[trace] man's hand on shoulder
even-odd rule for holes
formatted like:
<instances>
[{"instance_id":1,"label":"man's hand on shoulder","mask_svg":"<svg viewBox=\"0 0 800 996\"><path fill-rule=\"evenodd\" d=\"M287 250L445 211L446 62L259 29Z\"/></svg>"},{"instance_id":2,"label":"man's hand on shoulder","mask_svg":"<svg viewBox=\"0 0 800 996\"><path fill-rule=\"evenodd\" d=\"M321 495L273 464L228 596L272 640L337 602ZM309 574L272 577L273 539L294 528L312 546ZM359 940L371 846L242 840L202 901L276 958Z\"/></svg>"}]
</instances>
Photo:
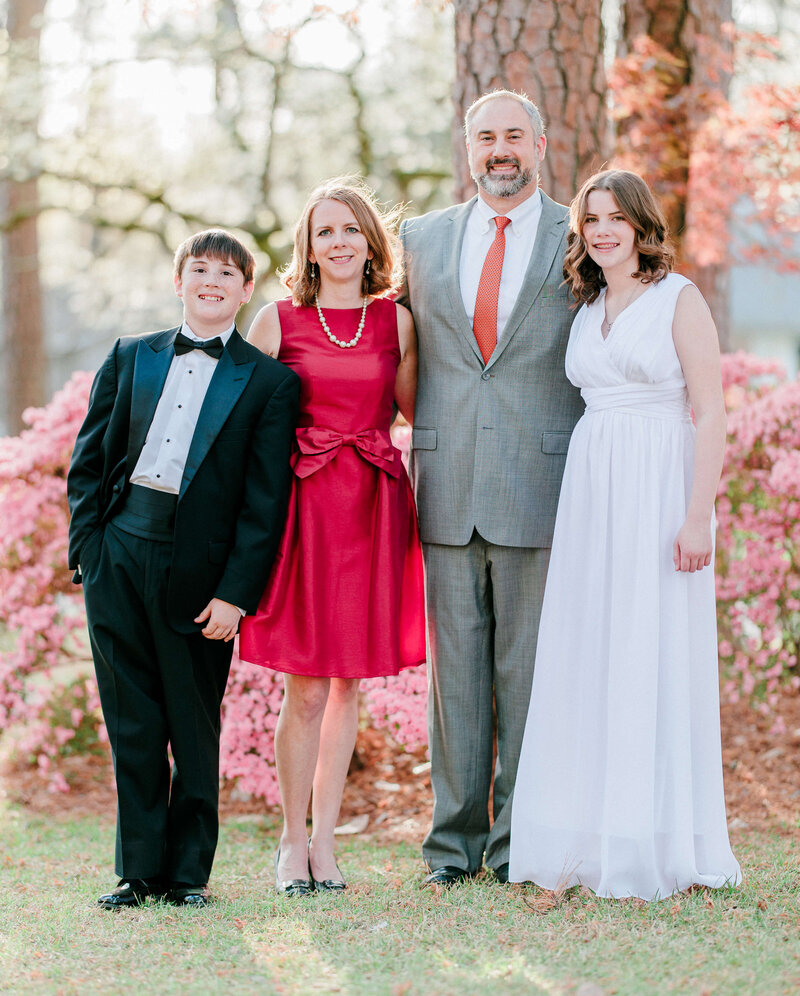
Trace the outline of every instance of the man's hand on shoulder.
<instances>
[{"instance_id":1,"label":"man's hand on shoulder","mask_svg":"<svg viewBox=\"0 0 800 996\"><path fill-rule=\"evenodd\" d=\"M207 622L201 633L208 639L229 641L233 639L236 634L242 615L241 611L234 605L218 598L213 598L194 621L200 623Z\"/></svg>"}]
</instances>

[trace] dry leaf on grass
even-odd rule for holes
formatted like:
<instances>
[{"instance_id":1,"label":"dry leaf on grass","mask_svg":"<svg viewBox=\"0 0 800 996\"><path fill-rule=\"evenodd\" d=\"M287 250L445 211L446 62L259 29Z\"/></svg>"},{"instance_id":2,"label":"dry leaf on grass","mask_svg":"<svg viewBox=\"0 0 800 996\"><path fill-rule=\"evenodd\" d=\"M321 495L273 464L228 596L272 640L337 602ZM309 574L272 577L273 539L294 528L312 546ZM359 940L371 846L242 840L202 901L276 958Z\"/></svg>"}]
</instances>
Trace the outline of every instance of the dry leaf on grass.
<instances>
[{"instance_id":1,"label":"dry leaf on grass","mask_svg":"<svg viewBox=\"0 0 800 996\"><path fill-rule=\"evenodd\" d=\"M544 915L549 913L563 905L565 893L557 893L548 890L538 889L536 894L532 896L527 894L522 894L523 901L528 908L534 913L538 915Z\"/></svg>"}]
</instances>

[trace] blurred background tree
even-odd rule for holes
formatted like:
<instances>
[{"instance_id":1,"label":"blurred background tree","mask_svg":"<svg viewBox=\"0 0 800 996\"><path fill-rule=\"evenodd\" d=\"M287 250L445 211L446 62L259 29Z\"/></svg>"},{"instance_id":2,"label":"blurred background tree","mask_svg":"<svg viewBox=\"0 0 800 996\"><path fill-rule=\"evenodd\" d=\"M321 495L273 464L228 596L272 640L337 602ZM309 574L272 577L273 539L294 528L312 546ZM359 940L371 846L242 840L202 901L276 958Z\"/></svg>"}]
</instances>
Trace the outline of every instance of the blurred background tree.
<instances>
[{"instance_id":1,"label":"blurred background tree","mask_svg":"<svg viewBox=\"0 0 800 996\"><path fill-rule=\"evenodd\" d=\"M456 67L454 86L453 153L456 201L471 198L475 189L466 164L463 125L464 114L472 102L484 93L501 87L528 93L540 109L547 127L548 145L541 178L543 188L558 201L569 204L581 181L599 168L611 152L604 65L605 34L601 14L601 0L576 0L566 3L555 0L454 0Z\"/></svg>"},{"instance_id":2,"label":"blurred background tree","mask_svg":"<svg viewBox=\"0 0 800 996\"><path fill-rule=\"evenodd\" d=\"M412 4L399 20L388 0L371 0L364 11L297 3L258 3L247 0L180 0L155 6L144 0L4 0L5 31L0 48L3 76L12 82L0 104L5 146L0 153L0 180L3 184L4 276L7 288L3 313L5 429L18 432L23 407L43 403L76 367L95 367L115 336L167 325L181 315L168 278L171 251L190 231L217 224L239 232L257 254L259 284L253 307L279 291L273 273L288 257L294 221L309 190L325 177L343 173L363 174L386 201L413 201L415 211L448 202L451 71L441 53L452 49L450 15L435 6ZM43 315L35 314L31 285L19 279L22 266L30 283L40 276L45 289ZM31 13L25 35L16 8L34 3ZM37 229L43 246L38 263L34 252ZM9 387L31 380L24 394ZM37 334L47 350L34 355Z\"/></svg>"},{"instance_id":3,"label":"blurred background tree","mask_svg":"<svg viewBox=\"0 0 800 996\"><path fill-rule=\"evenodd\" d=\"M730 83L730 54L732 39L726 28L732 26L732 0L622 0L618 53L620 59L641 53L644 71L655 86L638 85L630 100L619 100L615 116L618 122L617 148L634 169L645 174L661 199L672 232L678 235L679 258L686 260L681 250L690 200L690 162L693 139L720 104L727 100ZM714 313L723 343L729 341L727 295L728 266L723 263L690 266L688 274L699 286Z\"/></svg>"},{"instance_id":4,"label":"blurred background tree","mask_svg":"<svg viewBox=\"0 0 800 996\"><path fill-rule=\"evenodd\" d=\"M182 314L170 280L171 251L191 231L217 224L235 230L258 254L259 284L251 308L281 292L274 274L288 257L294 221L311 187L332 174L361 173L387 203L403 201L415 215L471 195L461 124L465 107L494 86L527 91L542 107L550 139L541 182L550 194L567 203L584 177L607 162L637 169L656 188L668 212L679 244L680 264L705 289L725 334L728 269L737 258L767 262L757 279L800 263L800 93L790 55L798 49L799 0L681 0L306 0L0 0L0 234L3 240L3 394L6 432L18 433L23 408L42 404L67 380L47 407L28 413L29 429L0 441L0 639L0 725L24 729L23 750L64 789L55 761L66 750L102 737L95 686L86 669L81 599L64 567L67 520L64 480L75 432L84 415L91 374L71 372L95 368L116 336L175 324ZM726 698L744 695L772 711L785 684L795 687L800 620L796 533L800 493L796 430L800 393L797 380L766 387L778 368L736 353L725 358L732 438L719 505L718 588ZM222 770L243 789L275 802L277 789L270 751L281 691L274 674L235 662L227 699ZM373 723L390 725L401 744L414 745L424 737L425 673L371 685L364 699ZM755 317L762 328L772 302L765 301Z\"/></svg>"},{"instance_id":5,"label":"blurred background tree","mask_svg":"<svg viewBox=\"0 0 800 996\"><path fill-rule=\"evenodd\" d=\"M37 139L41 98L39 52L44 0L8 0L1 75L3 86L0 158L5 167L0 175L0 213L2 236L3 311L5 371L3 382L7 429L17 433L22 427L21 412L29 406L42 404L46 396L46 361L39 268L38 225L39 208Z\"/></svg>"},{"instance_id":6,"label":"blurred background tree","mask_svg":"<svg viewBox=\"0 0 800 996\"><path fill-rule=\"evenodd\" d=\"M751 172L740 168L748 149L759 143L760 229L770 212L785 233L797 230L798 174L797 84L780 76L787 61L776 48L754 76L751 58L732 60L734 38L723 26L732 14L749 26L784 33L796 46L797 0L729 0L329 0L325 5L308 0L0 0L0 71L4 84L0 104L0 228L3 238L3 392L5 431L18 432L23 408L44 402L75 368L94 368L116 335L166 326L181 315L169 279L169 254L186 233L217 224L242 234L258 256L259 285L250 310L280 292L274 272L287 258L293 224L304 197L319 180L340 173L361 173L386 202L404 201L415 214L471 195L461 127L464 108L484 90L504 86L527 91L542 107L550 135L542 186L565 203L584 177L607 162L628 164L644 173L663 197L680 244L682 265L709 295L724 335L726 327L729 217ZM715 142L732 168L716 183ZM743 101L745 84L761 86L759 100ZM761 109L749 124L730 108ZM776 101L783 113L779 122L768 118Z\"/></svg>"}]
</instances>

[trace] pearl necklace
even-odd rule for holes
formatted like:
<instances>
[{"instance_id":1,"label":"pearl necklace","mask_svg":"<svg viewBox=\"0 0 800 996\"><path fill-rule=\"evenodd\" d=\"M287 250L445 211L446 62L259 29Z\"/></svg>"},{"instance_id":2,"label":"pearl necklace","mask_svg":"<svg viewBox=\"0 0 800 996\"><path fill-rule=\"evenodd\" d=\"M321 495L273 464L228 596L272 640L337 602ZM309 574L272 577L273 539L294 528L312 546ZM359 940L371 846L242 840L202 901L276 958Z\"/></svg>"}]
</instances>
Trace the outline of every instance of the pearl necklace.
<instances>
[{"instance_id":1,"label":"pearl necklace","mask_svg":"<svg viewBox=\"0 0 800 996\"><path fill-rule=\"evenodd\" d=\"M356 346L362 335L365 323L366 311L368 304L368 298L365 294L363 300L361 316L355 336L349 341L343 341L334 336L327 323L324 316L319 303L318 294L315 292L315 299L316 307L320 323L329 340L341 348L350 348Z\"/></svg>"}]
</instances>

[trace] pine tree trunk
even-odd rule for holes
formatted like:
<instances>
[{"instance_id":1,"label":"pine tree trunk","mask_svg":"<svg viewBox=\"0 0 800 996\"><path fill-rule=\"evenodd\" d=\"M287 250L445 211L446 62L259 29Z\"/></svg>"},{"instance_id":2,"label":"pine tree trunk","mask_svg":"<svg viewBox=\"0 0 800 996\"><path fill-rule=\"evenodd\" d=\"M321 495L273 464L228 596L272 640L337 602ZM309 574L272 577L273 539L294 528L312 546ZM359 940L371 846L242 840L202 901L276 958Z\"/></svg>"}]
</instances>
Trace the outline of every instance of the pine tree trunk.
<instances>
[{"instance_id":1,"label":"pine tree trunk","mask_svg":"<svg viewBox=\"0 0 800 996\"><path fill-rule=\"evenodd\" d=\"M698 41L705 38L724 45L726 40L721 26L732 20L731 0L623 0L621 10L620 54L626 54L633 49L634 40L641 35L647 35L684 65L674 78L674 93L686 86L719 91L727 95L730 79L728 74L701 50ZM725 264L699 267L684 259L682 268L697 284L706 298L716 319L723 348L729 344L728 284L730 272ZM679 247L685 228L689 204L689 150L688 146L681 157L683 164L679 185L688 193L668 207L668 220ZM702 108L696 104L687 107L685 127L676 128L676 134L690 135L702 126ZM621 124L621 132L630 129L635 123L634 117Z\"/></svg>"},{"instance_id":2,"label":"pine tree trunk","mask_svg":"<svg viewBox=\"0 0 800 996\"><path fill-rule=\"evenodd\" d=\"M37 219L39 203L37 180L23 175L18 179L6 179L0 186L0 208L3 220L2 251L3 285L3 310L5 337L5 407L6 431L16 434L23 426L21 415L25 408L44 404L46 397L46 365L39 267ZM13 157L15 134L25 139L36 133L38 125L38 73L39 39L44 0L10 0L8 10L9 56L18 84L23 83L27 98L15 101L13 131L8 140ZM31 165L20 159L20 173L29 172Z\"/></svg>"},{"instance_id":3,"label":"pine tree trunk","mask_svg":"<svg viewBox=\"0 0 800 996\"><path fill-rule=\"evenodd\" d=\"M464 113L472 102L487 91L503 88L525 92L538 105L545 123L549 144L541 175L542 187L558 201L569 203L583 179L602 165L607 149L607 135L603 57L603 33L600 0L577 0L568 4L554 0L455 0L456 78L454 86L455 119L453 133L455 200L462 201L473 195L475 188L467 167L463 131Z\"/></svg>"}]
</instances>

